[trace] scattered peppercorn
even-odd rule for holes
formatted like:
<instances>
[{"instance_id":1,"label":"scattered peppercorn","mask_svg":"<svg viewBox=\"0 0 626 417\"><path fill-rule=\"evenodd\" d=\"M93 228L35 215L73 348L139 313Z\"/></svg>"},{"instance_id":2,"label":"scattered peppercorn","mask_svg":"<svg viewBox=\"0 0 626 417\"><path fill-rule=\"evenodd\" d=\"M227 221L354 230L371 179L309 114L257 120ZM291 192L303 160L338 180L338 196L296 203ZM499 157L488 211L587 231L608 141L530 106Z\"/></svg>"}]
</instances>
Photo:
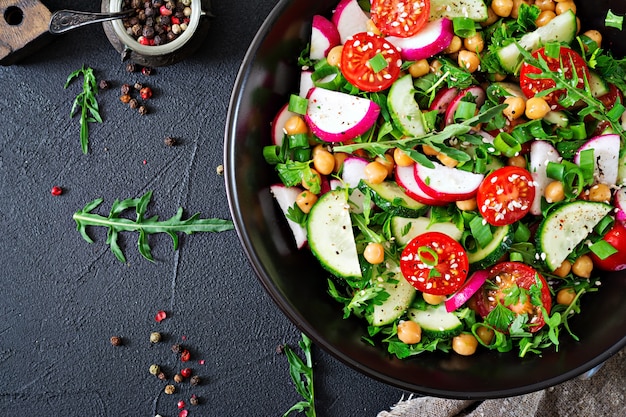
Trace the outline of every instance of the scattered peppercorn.
<instances>
[{"instance_id":1,"label":"scattered peppercorn","mask_svg":"<svg viewBox=\"0 0 626 417\"><path fill-rule=\"evenodd\" d=\"M175 386L170 384L168 385L166 385L164 389L164 392L169 395L173 394L176 390Z\"/></svg>"},{"instance_id":2,"label":"scattered peppercorn","mask_svg":"<svg viewBox=\"0 0 626 417\"><path fill-rule=\"evenodd\" d=\"M137 82L134 84L134 88L138 91L139 91L144 87L142 83Z\"/></svg>"},{"instance_id":3,"label":"scattered peppercorn","mask_svg":"<svg viewBox=\"0 0 626 417\"><path fill-rule=\"evenodd\" d=\"M146 100L151 98L153 94L153 92L151 88L149 87L142 87L144 88L140 88L140 95L142 99Z\"/></svg>"},{"instance_id":4,"label":"scattered peppercorn","mask_svg":"<svg viewBox=\"0 0 626 417\"><path fill-rule=\"evenodd\" d=\"M162 337L161 333L157 332L152 332L150 335L150 341L153 343L158 343L160 342Z\"/></svg>"},{"instance_id":5,"label":"scattered peppercorn","mask_svg":"<svg viewBox=\"0 0 626 417\"><path fill-rule=\"evenodd\" d=\"M183 382L184 379L182 375L180 374L175 374L173 378L175 382L179 383Z\"/></svg>"},{"instance_id":6,"label":"scattered peppercorn","mask_svg":"<svg viewBox=\"0 0 626 417\"><path fill-rule=\"evenodd\" d=\"M63 193L63 189L61 187L57 186L53 186L51 189L51 194L54 196L59 196Z\"/></svg>"},{"instance_id":7,"label":"scattered peppercorn","mask_svg":"<svg viewBox=\"0 0 626 417\"><path fill-rule=\"evenodd\" d=\"M223 175L224 171L224 166L220 164L216 167L216 171L217 175Z\"/></svg>"},{"instance_id":8,"label":"scattered peppercorn","mask_svg":"<svg viewBox=\"0 0 626 417\"><path fill-rule=\"evenodd\" d=\"M149 369L149 371L151 374L156 376L157 375L161 372L160 367L160 366L156 364L152 364Z\"/></svg>"},{"instance_id":9,"label":"scattered peppercorn","mask_svg":"<svg viewBox=\"0 0 626 417\"><path fill-rule=\"evenodd\" d=\"M121 337L117 336L111 336L110 339L110 343L114 346L119 346L122 344L122 340Z\"/></svg>"},{"instance_id":10,"label":"scattered peppercorn","mask_svg":"<svg viewBox=\"0 0 626 417\"><path fill-rule=\"evenodd\" d=\"M191 395L191 396L189 401L192 406L194 406L198 405L200 401L198 397L195 394Z\"/></svg>"},{"instance_id":11,"label":"scattered peppercorn","mask_svg":"<svg viewBox=\"0 0 626 417\"><path fill-rule=\"evenodd\" d=\"M135 63L131 62L130 62L126 64L126 71L130 73L132 73L137 71L137 67Z\"/></svg>"},{"instance_id":12,"label":"scattered peppercorn","mask_svg":"<svg viewBox=\"0 0 626 417\"><path fill-rule=\"evenodd\" d=\"M201 379L198 375L194 375L190 380L190 384L194 386L199 385L201 383Z\"/></svg>"},{"instance_id":13,"label":"scattered peppercorn","mask_svg":"<svg viewBox=\"0 0 626 417\"><path fill-rule=\"evenodd\" d=\"M154 69L151 67L143 67L141 71L143 75L147 76L151 76L153 73ZM155 37L156 39L156 36Z\"/></svg>"},{"instance_id":14,"label":"scattered peppercorn","mask_svg":"<svg viewBox=\"0 0 626 417\"><path fill-rule=\"evenodd\" d=\"M178 401L177 405L178 409L182 409L185 408L186 404L183 400L179 400L181 401Z\"/></svg>"},{"instance_id":15,"label":"scattered peppercorn","mask_svg":"<svg viewBox=\"0 0 626 417\"><path fill-rule=\"evenodd\" d=\"M192 373L192 369L190 368L185 368L181 370L180 373L184 378L186 378L190 377Z\"/></svg>"},{"instance_id":16,"label":"scattered peppercorn","mask_svg":"<svg viewBox=\"0 0 626 417\"><path fill-rule=\"evenodd\" d=\"M104 90L106 90L110 88L110 82L106 80L100 80L99 83L99 89Z\"/></svg>"},{"instance_id":17,"label":"scattered peppercorn","mask_svg":"<svg viewBox=\"0 0 626 417\"><path fill-rule=\"evenodd\" d=\"M157 375L158 379L163 380L167 380L167 377L165 373L163 372L161 372Z\"/></svg>"},{"instance_id":18,"label":"scattered peppercorn","mask_svg":"<svg viewBox=\"0 0 626 417\"><path fill-rule=\"evenodd\" d=\"M146 115L148 112L148 110L146 106L144 105L140 105L138 109L139 114L142 115Z\"/></svg>"},{"instance_id":19,"label":"scattered peppercorn","mask_svg":"<svg viewBox=\"0 0 626 417\"><path fill-rule=\"evenodd\" d=\"M176 138L170 137L169 136L164 139L165 146L174 146L178 143L177 142Z\"/></svg>"},{"instance_id":20,"label":"scattered peppercorn","mask_svg":"<svg viewBox=\"0 0 626 417\"><path fill-rule=\"evenodd\" d=\"M191 355L189 351L185 349L181 353L181 361L186 362L190 360Z\"/></svg>"},{"instance_id":21,"label":"scattered peppercorn","mask_svg":"<svg viewBox=\"0 0 626 417\"><path fill-rule=\"evenodd\" d=\"M131 86L128 84L123 84L120 89L121 94L124 95L129 95L131 91Z\"/></svg>"},{"instance_id":22,"label":"scattered peppercorn","mask_svg":"<svg viewBox=\"0 0 626 417\"><path fill-rule=\"evenodd\" d=\"M276 347L276 353L279 354L284 354L284 345L281 344Z\"/></svg>"},{"instance_id":23,"label":"scattered peppercorn","mask_svg":"<svg viewBox=\"0 0 626 417\"><path fill-rule=\"evenodd\" d=\"M182 346L179 344L175 344L173 345L172 345L171 349L173 353L177 354L181 353L182 349Z\"/></svg>"},{"instance_id":24,"label":"scattered peppercorn","mask_svg":"<svg viewBox=\"0 0 626 417\"><path fill-rule=\"evenodd\" d=\"M131 100L132 99L130 95L129 94L125 94L125 95L120 96L120 101L123 103L128 104Z\"/></svg>"}]
</instances>

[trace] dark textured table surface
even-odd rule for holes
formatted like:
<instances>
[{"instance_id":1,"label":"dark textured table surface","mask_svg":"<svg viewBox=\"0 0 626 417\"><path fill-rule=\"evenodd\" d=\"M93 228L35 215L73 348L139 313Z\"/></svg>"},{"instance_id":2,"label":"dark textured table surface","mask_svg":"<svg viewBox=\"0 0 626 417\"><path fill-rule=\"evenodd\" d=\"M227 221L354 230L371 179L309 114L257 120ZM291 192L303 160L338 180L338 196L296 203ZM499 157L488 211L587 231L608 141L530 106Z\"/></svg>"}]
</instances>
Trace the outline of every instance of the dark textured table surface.
<instances>
[{"instance_id":1,"label":"dark textured table surface","mask_svg":"<svg viewBox=\"0 0 626 417\"><path fill-rule=\"evenodd\" d=\"M146 214L169 218L182 206L187 216L199 211L203 217L230 218L223 177L215 172L222 162L224 127L229 99L239 65L253 36L275 4L275 0L213 2L213 20L205 42L195 54L179 64L158 68L150 77L127 72L121 58L108 41L99 23L55 37L45 48L12 66L0 67L0 376L0 416L178 416L177 402L198 395L201 405L187 407L190 416L279 416L300 399L290 379L286 357L275 352L278 345L288 343L296 348L301 334L280 312L263 290L248 263L234 231L181 235L179 250L174 251L168 235L149 236L155 262L143 260L136 247L137 233L125 232L120 241L128 262L119 262L107 247L104 228L89 228L94 243L88 244L77 231L71 215L93 199L105 199L96 212L106 215L114 200L139 197L151 189L154 196ZM396 403L406 393L372 380L347 367L320 350L314 349L318 416L372 416ZM72 101L81 88L82 79L63 89L68 74L84 65L93 68L98 79L110 80L112 87L98 94L103 123L90 123L89 153L81 153L78 118L69 118ZM139 82L152 86L155 94L144 117L119 101L121 84ZM163 394L166 383L149 373L150 364L159 364L168 376L187 366L202 378L201 385L178 384L174 395ZM43 1L51 11L64 8L98 12L98 0ZM191 361L183 363L170 349L176 342L191 350ZM151 344L150 332L162 332L163 342ZM120 335L124 344L114 348L108 339ZM178 138L178 146L164 146L166 136ZM154 315L161 309L169 316L158 324ZM51 196L52 186L62 187L63 195Z\"/></svg>"}]
</instances>

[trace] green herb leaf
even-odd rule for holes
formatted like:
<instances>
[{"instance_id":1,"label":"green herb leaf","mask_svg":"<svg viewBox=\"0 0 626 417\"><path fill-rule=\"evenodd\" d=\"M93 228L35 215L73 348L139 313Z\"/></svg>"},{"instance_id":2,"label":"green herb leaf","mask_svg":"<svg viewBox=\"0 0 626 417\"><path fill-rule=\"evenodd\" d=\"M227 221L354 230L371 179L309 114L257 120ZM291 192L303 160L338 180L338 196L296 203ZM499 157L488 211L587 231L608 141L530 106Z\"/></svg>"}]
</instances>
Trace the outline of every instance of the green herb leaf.
<instances>
[{"instance_id":1,"label":"green herb leaf","mask_svg":"<svg viewBox=\"0 0 626 417\"><path fill-rule=\"evenodd\" d=\"M306 363L299 357L290 346L284 345L284 352L288 358L290 376L295 385L296 391L302 396L303 400L292 406L288 411L283 414L283 417L287 417L292 411L304 412L307 417L316 417L313 378L313 365L311 349L313 343L305 334L301 334L302 339L299 343L300 348L304 354Z\"/></svg>"},{"instance_id":2,"label":"green herb leaf","mask_svg":"<svg viewBox=\"0 0 626 417\"><path fill-rule=\"evenodd\" d=\"M144 196L134 199L116 200L112 205L110 214L106 217L91 212L102 203L103 199L97 199L89 203L81 210L74 213L73 218L77 225L77 229L83 238L90 243L94 242L87 233L87 227L104 227L108 228L107 238L106 242L118 260L125 263L126 260L122 250L118 243L119 232L134 231L139 232L138 249L142 256L148 260L153 261L147 236L151 234L166 233L172 238L174 251L178 248L178 232L192 234L198 232L220 232L234 229L233 223L229 220L215 219L205 219L199 218L199 212L187 219L183 220L183 209L179 208L176 214L167 220L159 221L157 216L145 218L145 214L153 193L149 190ZM120 217L126 210L135 208L136 220Z\"/></svg>"},{"instance_id":3,"label":"green herb leaf","mask_svg":"<svg viewBox=\"0 0 626 417\"><path fill-rule=\"evenodd\" d=\"M616 28L620 30L622 30L624 17L615 14L609 9L607 13L607 15L605 19L605 26L610 27Z\"/></svg>"},{"instance_id":4,"label":"green herb leaf","mask_svg":"<svg viewBox=\"0 0 626 417\"><path fill-rule=\"evenodd\" d=\"M102 119L99 113L99 107L96 98L98 92L98 88L93 68L83 66L83 67L71 73L67 79L64 88L67 88L75 78L83 76L83 91L77 95L72 105L70 112L70 117L74 117L77 113L78 108L80 107L80 141L82 151L85 155L88 151L89 128L87 124L97 122L102 124Z\"/></svg>"}]
</instances>

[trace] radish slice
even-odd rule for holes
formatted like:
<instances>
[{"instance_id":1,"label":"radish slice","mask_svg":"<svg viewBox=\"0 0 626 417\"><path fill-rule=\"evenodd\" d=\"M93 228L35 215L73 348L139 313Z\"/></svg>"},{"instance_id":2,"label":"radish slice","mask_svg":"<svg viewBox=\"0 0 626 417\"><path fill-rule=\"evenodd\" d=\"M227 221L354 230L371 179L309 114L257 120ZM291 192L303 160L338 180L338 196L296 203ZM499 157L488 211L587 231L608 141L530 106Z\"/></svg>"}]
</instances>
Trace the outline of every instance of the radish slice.
<instances>
[{"instance_id":1,"label":"radish slice","mask_svg":"<svg viewBox=\"0 0 626 417\"><path fill-rule=\"evenodd\" d=\"M530 209L531 214L536 215L541 215L541 202L547 185L554 180L547 177L546 169L549 162L558 162L561 158L558 152L551 143L544 141L533 141L530 147L529 158L529 170L535 184L535 196Z\"/></svg>"},{"instance_id":2,"label":"radish slice","mask_svg":"<svg viewBox=\"0 0 626 417\"><path fill-rule=\"evenodd\" d=\"M454 87L450 87L448 88L444 88L437 93L429 109L432 111L436 110L440 114L444 114L452 101L458 94L458 89Z\"/></svg>"},{"instance_id":3,"label":"radish slice","mask_svg":"<svg viewBox=\"0 0 626 417\"><path fill-rule=\"evenodd\" d=\"M435 168L428 168L420 164L414 164L414 173L416 181L421 189L432 198L442 200L449 202L467 200L475 195L484 178L484 175L449 167L435 162L433 162Z\"/></svg>"},{"instance_id":4,"label":"radish slice","mask_svg":"<svg viewBox=\"0 0 626 417\"><path fill-rule=\"evenodd\" d=\"M288 110L288 104L285 104L278 112L275 117L272 123L272 142L274 145L281 146L283 142L284 137L286 133L284 129L285 124L288 119L293 116L297 114Z\"/></svg>"},{"instance_id":5,"label":"radish slice","mask_svg":"<svg viewBox=\"0 0 626 417\"><path fill-rule=\"evenodd\" d=\"M451 312L456 310L466 303L481 287L488 278L488 272L485 270L480 270L473 273L466 281L459 290L447 299L445 301L445 307L447 312Z\"/></svg>"},{"instance_id":6,"label":"radish slice","mask_svg":"<svg viewBox=\"0 0 626 417\"><path fill-rule=\"evenodd\" d=\"M340 44L340 38L339 33L335 25L331 21L320 15L314 15L312 21L312 28L310 46L310 58L314 60L319 60L327 56L329 50Z\"/></svg>"},{"instance_id":7,"label":"radish slice","mask_svg":"<svg viewBox=\"0 0 626 417\"><path fill-rule=\"evenodd\" d=\"M447 204L446 201L436 199L431 197L423 191L419 184L417 183L414 172L414 165L404 167L396 166L395 175L396 182L402 187L408 196L421 203L433 206L438 206Z\"/></svg>"},{"instance_id":8,"label":"radish slice","mask_svg":"<svg viewBox=\"0 0 626 417\"><path fill-rule=\"evenodd\" d=\"M302 70L301 72L300 81L299 96L305 98L308 96L310 89L314 87L314 82L313 84L312 76L313 72L310 70Z\"/></svg>"},{"instance_id":9,"label":"radish slice","mask_svg":"<svg viewBox=\"0 0 626 417\"><path fill-rule=\"evenodd\" d=\"M310 90L308 98L309 103L306 111L305 120L313 133L321 139L327 142L343 142L354 138L366 132L374 125L380 112L380 107L372 101L364 98L336 91L327 90L322 88L315 87Z\"/></svg>"},{"instance_id":10,"label":"radish slice","mask_svg":"<svg viewBox=\"0 0 626 417\"><path fill-rule=\"evenodd\" d=\"M616 208L616 220L626 225L626 187L622 186L616 191L614 199L614 203Z\"/></svg>"},{"instance_id":11,"label":"radish slice","mask_svg":"<svg viewBox=\"0 0 626 417\"><path fill-rule=\"evenodd\" d=\"M367 23L369 18L361 8L356 0L341 0L334 11L332 18L332 22L337 29L340 36L340 40L342 44L346 42L347 39L357 33L363 32L367 32Z\"/></svg>"},{"instance_id":12,"label":"radish slice","mask_svg":"<svg viewBox=\"0 0 626 417\"><path fill-rule=\"evenodd\" d=\"M343 181L351 188L357 187L361 179L366 179L365 168L369 163L366 159L358 157L347 157L343 163L342 176Z\"/></svg>"},{"instance_id":13,"label":"radish slice","mask_svg":"<svg viewBox=\"0 0 626 417\"><path fill-rule=\"evenodd\" d=\"M270 186L270 190L285 217L294 237L298 249L303 248L307 242L307 234L306 229L299 224L286 217L286 214L290 208L294 206L297 196L304 190L298 187L287 187L282 184L277 184Z\"/></svg>"},{"instance_id":14,"label":"radish slice","mask_svg":"<svg viewBox=\"0 0 626 417\"><path fill-rule=\"evenodd\" d=\"M585 150L594 149L595 171L594 175L599 183L603 183L609 185L613 185L617 183L618 173L618 166L620 146L620 137L616 134L607 134L592 138L583 144L577 151L573 161L578 165L580 162L580 153Z\"/></svg>"},{"instance_id":15,"label":"radish slice","mask_svg":"<svg viewBox=\"0 0 626 417\"><path fill-rule=\"evenodd\" d=\"M460 91L458 95L454 98L447 108L445 115L445 124L449 125L454 123L454 116L457 109L461 101L470 93L475 99L472 101L476 103L478 109L483 104L486 98L486 94L484 89L478 86L472 86Z\"/></svg>"},{"instance_id":16,"label":"radish slice","mask_svg":"<svg viewBox=\"0 0 626 417\"><path fill-rule=\"evenodd\" d=\"M402 59L407 60L419 60L429 58L446 49L450 44L454 36L452 21L446 18L441 18L428 23L415 35L407 38L403 38L390 36L385 39L400 49Z\"/></svg>"}]
</instances>

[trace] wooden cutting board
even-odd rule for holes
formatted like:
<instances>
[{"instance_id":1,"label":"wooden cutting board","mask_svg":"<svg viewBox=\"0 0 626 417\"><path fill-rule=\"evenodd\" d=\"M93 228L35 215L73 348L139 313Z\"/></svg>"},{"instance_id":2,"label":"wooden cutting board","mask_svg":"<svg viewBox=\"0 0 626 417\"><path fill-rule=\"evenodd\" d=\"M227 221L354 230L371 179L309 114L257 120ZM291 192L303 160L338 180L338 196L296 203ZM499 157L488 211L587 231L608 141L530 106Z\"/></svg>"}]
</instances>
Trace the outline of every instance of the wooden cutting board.
<instances>
[{"instance_id":1,"label":"wooden cutting board","mask_svg":"<svg viewBox=\"0 0 626 417\"><path fill-rule=\"evenodd\" d=\"M0 65L10 65L27 55L32 53L45 44L51 37L49 34L49 24L51 16L51 12L41 3L37 0L0 0Z\"/></svg>"}]
</instances>

